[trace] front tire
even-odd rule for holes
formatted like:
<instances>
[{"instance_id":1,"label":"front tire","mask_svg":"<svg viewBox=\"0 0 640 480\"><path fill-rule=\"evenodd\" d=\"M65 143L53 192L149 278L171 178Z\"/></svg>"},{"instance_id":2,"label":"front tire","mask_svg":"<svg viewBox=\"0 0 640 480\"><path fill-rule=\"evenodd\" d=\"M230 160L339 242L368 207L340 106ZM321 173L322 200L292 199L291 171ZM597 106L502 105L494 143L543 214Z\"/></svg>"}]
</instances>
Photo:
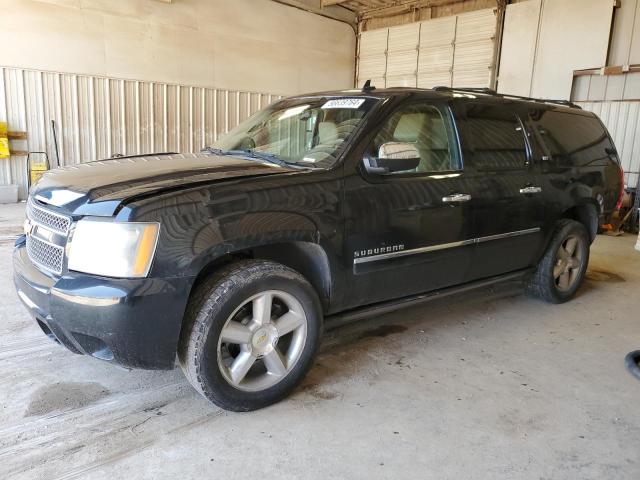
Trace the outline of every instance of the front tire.
<instances>
[{"instance_id":1,"label":"front tire","mask_svg":"<svg viewBox=\"0 0 640 480\"><path fill-rule=\"evenodd\" d=\"M300 273L271 261L251 260L231 264L213 275L197 288L188 305L178 353L178 358L188 380L203 396L224 409L234 411L249 411L265 407L286 397L303 378L312 364L322 335L322 312L318 298L313 288Z\"/></svg>"},{"instance_id":2,"label":"front tire","mask_svg":"<svg viewBox=\"0 0 640 480\"><path fill-rule=\"evenodd\" d=\"M590 247L589 235L584 225L574 220L564 219L558 222L556 231L528 286L529 292L550 303L564 303L572 298L582 282L588 266Z\"/></svg>"}]
</instances>

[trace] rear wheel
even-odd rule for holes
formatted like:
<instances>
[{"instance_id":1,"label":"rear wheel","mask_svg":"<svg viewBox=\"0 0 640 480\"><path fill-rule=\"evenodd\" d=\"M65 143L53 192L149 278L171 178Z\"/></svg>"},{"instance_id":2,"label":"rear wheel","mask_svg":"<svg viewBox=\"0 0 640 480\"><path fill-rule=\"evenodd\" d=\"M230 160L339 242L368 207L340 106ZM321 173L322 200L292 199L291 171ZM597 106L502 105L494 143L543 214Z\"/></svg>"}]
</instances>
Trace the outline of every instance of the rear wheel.
<instances>
[{"instance_id":1,"label":"rear wheel","mask_svg":"<svg viewBox=\"0 0 640 480\"><path fill-rule=\"evenodd\" d=\"M311 365L319 343L322 329L322 315L315 291L302 275L282 265L265 261L247 261L231 265L212 277L197 290L188 307L185 330L182 336L179 352L179 359L186 376L195 388L208 399L227 410L246 411L264 407L282 399L301 381Z\"/></svg>"},{"instance_id":2,"label":"rear wheel","mask_svg":"<svg viewBox=\"0 0 640 480\"><path fill-rule=\"evenodd\" d=\"M575 220L564 219L559 222L553 238L545 254L541 260L529 285L530 292L550 303L563 303L572 298L582 282L588 265L590 244L588 233L583 225Z\"/></svg>"}]
</instances>

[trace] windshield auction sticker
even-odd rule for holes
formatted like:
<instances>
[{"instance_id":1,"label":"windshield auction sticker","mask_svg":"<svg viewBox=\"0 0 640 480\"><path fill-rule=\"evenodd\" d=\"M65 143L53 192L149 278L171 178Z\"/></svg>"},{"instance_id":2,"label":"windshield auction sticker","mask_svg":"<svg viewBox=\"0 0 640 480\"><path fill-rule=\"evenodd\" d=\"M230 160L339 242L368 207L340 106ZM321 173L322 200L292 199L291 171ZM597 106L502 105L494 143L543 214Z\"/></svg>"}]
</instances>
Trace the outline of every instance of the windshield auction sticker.
<instances>
[{"instance_id":1,"label":"windshield auction sticker","mask_svg":"<svg viewBox=\"0 0 640 480\"><path fill-rule=\"evenodd\" d=\"M353 98L343 98L339 99L335 99L327 101L321 108L324 109L356 109L360 107L365 101L365 99Z\"/></svg>"}]
</instances>

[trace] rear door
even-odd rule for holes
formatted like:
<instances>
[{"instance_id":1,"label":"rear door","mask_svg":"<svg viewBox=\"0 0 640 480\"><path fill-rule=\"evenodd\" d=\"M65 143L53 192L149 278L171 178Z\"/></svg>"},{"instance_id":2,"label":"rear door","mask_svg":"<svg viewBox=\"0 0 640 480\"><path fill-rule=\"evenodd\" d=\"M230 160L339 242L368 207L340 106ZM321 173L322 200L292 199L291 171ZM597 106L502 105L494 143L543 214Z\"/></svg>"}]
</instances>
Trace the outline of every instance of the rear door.
<instances>
[{"instance_id":1,"label":"rear door","mask_svg":"<svg viewBox=\"0 0 640 480\"><path fill-rule=\"evenodd\" d=\"M519 102L486 102L480 100L467 103L460 115L459 122L462 140L465 144L466 162L477 171L477 192L475 198L474 234L476 238L476 247L468 279L478 279L518 270L532 265L536 262L542 243L542 229L544 225L544 211L541 207L542 186L540 176L532 164L530 146L526 130L519 116L521 107Z\"/></svg>"}]
</instances>

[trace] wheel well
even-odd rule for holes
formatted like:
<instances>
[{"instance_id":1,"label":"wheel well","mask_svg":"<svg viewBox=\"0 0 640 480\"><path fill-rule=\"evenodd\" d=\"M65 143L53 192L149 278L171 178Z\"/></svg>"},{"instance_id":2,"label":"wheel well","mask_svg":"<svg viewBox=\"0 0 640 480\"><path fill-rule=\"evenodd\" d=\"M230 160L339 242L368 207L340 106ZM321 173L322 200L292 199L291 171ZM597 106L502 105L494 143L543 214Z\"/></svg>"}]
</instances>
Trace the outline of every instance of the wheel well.
<instances>
[{"instance_id":1,"label":"wheel well","mask_svg":"<svg viewBox=\"0 0 640 480\"><path fill-rule=\"evenodd\" d=\"M328 307L331 291L331 273L327 256L324 250L321 246L314 243L298 241L265 245L225 255L210 262L199 272L191 288L191 293L214 272L224 266L235 261L246 259L257 259L270 260L284 265L297 271L305 277L313 287L316 292L325 311Z\"/></svg>"},{"instance_id":2,"label":"wheel well","mask_svg":"<svg viewBox=\"0 0 640 480\"><path fill-rule=\"evenodd\" d=\"M590 236L591 241L593 242L597 234L599 221L596 206L589 204L575 206L567 210L563 213L562 218L566 218L575 220L583 224Z\"/></svg>"}]
</instances>

